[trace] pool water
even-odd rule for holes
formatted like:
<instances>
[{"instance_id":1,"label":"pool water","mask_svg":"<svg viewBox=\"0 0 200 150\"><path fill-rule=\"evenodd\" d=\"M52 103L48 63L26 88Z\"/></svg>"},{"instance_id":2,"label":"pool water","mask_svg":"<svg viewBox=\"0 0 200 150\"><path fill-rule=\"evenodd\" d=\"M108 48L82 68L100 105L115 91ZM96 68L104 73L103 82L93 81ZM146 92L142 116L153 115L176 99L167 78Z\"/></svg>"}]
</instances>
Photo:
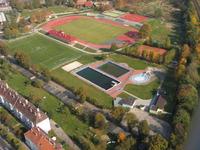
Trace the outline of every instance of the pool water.
<instances>
[{"instance_id":1,"label":"pool water","mask_svg":"<svg viewBox=\"0 0 200 150\"><path fill-rule=\"evenodd\" d=\"M119 82L119 81L116 80L110 77L103 74L102 73L95 70L89 67L87 67L77 72L76 73L76 74L85 79L91 82L97 86L104 89L105 90L107 90L120 83Z\"/></svg>"},{"instance_id":2,"label":"pool water","mask_svg":"<svg viewBox=\"0 0 200 150\"><path fill-rule=\"evenodd\" d=\"M138 83L142 83L140 84L148 82L150 78L149 77L147 74L143 73L139 74L136 75L131 77L131 79L132 81Z\"/></svg>"}]
</instances>

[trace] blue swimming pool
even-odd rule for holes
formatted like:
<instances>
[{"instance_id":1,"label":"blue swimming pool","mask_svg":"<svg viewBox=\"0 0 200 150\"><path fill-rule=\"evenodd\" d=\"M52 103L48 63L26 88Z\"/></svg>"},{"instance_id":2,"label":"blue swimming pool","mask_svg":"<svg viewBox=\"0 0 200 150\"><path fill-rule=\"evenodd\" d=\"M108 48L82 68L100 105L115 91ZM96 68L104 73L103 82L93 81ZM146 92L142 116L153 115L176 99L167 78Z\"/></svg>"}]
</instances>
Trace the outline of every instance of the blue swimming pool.
<instances>
[{"instance_id":1,"label":"blue swimming pool","mask_svg":"<svg viewBox=\"0 0 200 150\"><path fill-rule=\"evenodd\" d=\"M116 80L108 76L104 75L104 74L93 69L89 67L87 67L77 72L76 73L76 74L85 79L91 82L99 87L103 88L103 89L107 90L120 83L119 82L119 81Z\"/></svg>"}]
</instances>

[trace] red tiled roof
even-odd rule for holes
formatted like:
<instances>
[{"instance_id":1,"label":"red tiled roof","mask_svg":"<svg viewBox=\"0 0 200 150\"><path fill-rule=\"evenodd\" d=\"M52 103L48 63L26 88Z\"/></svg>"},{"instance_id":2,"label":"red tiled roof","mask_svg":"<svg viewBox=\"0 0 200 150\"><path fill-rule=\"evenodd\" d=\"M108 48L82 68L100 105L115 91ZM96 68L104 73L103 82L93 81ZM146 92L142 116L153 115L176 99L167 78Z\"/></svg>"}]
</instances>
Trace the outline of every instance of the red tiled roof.
<instances>
[{"instance_id":1,"label":"red tiled roof","mask_svg":"<svg viewBox=\"0 0 200 150\"><path fill-rule=\"evenodd\" d=\"M92 1L88 1L84 3L85 7L92 7L93 6L93 2Z\"/></svg>"},{"instance_id":2,"label":"red tiled roof","mask_svg":"<svg viewBox=\"0 0 200 150\"><path fill-rule=\"evenodd\" d=\"M87 3L87 0L86 0L77 0L76 5L84 5L86 1Z\"/></svg>"},{"instance_id":3,"label":"red tiled roof","mask_svg":"<svg viewBox=\"0 0 200 150\"><path fill-rule=\"evenodd\" d=\"M16 109L20 112L35 124L36 124L48 118L46 114L45 114L37 108L31 103L27 100L21 96L16 92L8 87L8 86L5 82L1 81L0 82L0 95L7 101Z\"/></svg>"},{"instance_id":4,"label":"red tiled roof","mask_svg":"<svg viewBox=\"0 0 200 150\"><path fill-rule=\"evenodd\" d=\"M24 136L32 142L38 149L39 150L62 150L62 146L60 144L56 144L56 142L50 138L49 139L48 135L43 132L40 128L36 127L33 128L24 134Z\"/></svg>"}]
</instances>

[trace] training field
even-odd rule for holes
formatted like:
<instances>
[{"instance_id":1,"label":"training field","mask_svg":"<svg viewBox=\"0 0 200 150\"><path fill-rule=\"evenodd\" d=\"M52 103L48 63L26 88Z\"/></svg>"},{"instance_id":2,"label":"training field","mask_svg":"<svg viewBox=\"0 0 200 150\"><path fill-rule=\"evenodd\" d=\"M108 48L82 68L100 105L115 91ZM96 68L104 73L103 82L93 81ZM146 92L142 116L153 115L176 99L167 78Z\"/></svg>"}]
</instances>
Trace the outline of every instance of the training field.
<instances>
[{"instance_id":1,"label":"training field","mask_svg":"<svg viewBox=\"0 0 200 150\"><path fill-rule=\"evenodd\" d=\"M116 64L111 62L108 62L98 67L98 69L99 69L104 72L117 78L129 72L130 70L127 69Z\"/></svg>"},{"instance_id":2,"label":"training field","mask_svg":"<svg viewBox=\"0 0 200 150\"><path fill-rule=\"evenodd\" d=\"M35 34L33 35L23 39L17 40L13 42L9 43L9 45L12 51L11 52L13 53L17 51L20 51L25 53L30 56L32 64L38 64L49 69L52 69L66 62L70 61L79 57L83 54L82 53L72 48L68 47L65 46L52 40L42 36L38 34Z\"/></svg>"},{"instance_id":3,"label":"training field","mask_svg":"<svg viewBox=\"0 0 200 150\"><path fill-rule=\"evenodd\" d=\"M116 38L120 35L122 35L129 31L128 29L118 26L113 25L109 23L102 22L93 18L89 18L81 18L77 19L65 24L58 26L55 27L56 30L60 30L65 32L66 33L74 36L82 40L92 43L98 44L102 44L106 43L106 42Z\"/></svg>"}]
</instances>

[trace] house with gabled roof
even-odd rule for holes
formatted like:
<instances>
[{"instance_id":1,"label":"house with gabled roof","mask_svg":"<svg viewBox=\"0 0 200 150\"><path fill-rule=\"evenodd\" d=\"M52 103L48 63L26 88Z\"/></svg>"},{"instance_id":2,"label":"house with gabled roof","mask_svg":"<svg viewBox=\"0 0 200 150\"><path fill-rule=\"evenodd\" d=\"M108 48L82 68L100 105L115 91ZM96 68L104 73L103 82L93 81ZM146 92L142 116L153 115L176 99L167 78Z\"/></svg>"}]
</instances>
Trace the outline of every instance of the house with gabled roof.
<instances>
[{"instance_id":1,"label":"house with gabled roof","mask_svg":"<svg viewBox=\"0 0 200 150\"><path fill-rule=\"evenodd\" d=\"M130 108L130 109L133 108L135 105L135 99L133 98L125 98L117 97L114 101L114 107L118 107L121 106L119 107Z\"/></svg>"},{"instance_id":2,"label":"house with gabled roof","mask_svg":"<svg viewBox=\"0 0 200 150\"><path fill-rule=\"evenodd\" d=\"M153 102L150 106L149 112L153 114L163 113L164 112L164 108L167 103L166 99L160 94L158 92L156 96L154 100L153 98Z\"/></svg>"},{"instance_id":3,"label":"house with gabled roof","mask_svg":"<svg viewBox=\"0 0 200 150\"><path fill-rule=\"evenodd\" d=\"M34 127L32 128L24 134L25 139L26 143L30 148L32 150L62 150L62 145L57 143L56 142L56 141L48 137L48 135L42 130L38 127Z\"/></svg>"}]
</instances>

